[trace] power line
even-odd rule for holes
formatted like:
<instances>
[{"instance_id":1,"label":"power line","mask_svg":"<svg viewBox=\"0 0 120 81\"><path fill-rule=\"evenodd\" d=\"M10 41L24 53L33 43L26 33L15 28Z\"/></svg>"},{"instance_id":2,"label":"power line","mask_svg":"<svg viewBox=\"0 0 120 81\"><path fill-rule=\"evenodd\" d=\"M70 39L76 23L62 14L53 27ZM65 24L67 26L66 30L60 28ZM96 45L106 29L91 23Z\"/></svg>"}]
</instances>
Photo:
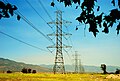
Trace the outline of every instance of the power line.
<instances>
[{"instance_id":1,"label":"power line","mask_svg":"<svg viewBox=\"0 0 120 81\"><path fill-rule=\"evenodd\" d=\"M38 1L44 10L52 21L53 21L52 17L50 15L40 0L38 0ZM35 9L28 1L29 0L26 0L28 3L38 15L40 15ZM65 51L71 61L71 58L68 52L63 48L64 52ZM57 10L58 10L57 6L55 6ZM47 23L43 18L42 19ZM48 25L50 26L49 23ZM63 37L66 39L64 36ZM73 42L72 45L73 47ZM70 21L70 23L71 23L71 22ZM65 26L65 25L64 24L64 26ZM67 27L66 26L66 28L67 28ZM55 43L54 42L54 44L55 44Z\"/></svg>"},{"instance_id":2,"label":"power line","mask_svg":"<svg viewBox=\"0 0 120 81\"><path fill-rule=\"evenodd\" d=\"M4 3L5 1L8 2L7 0L3 0Z\"/></svg>"},{"instance_id":3,"label":"power line","mask_svg":"<svg viewBox=\"0 0 120 81\"><path fill-rule=\"evenodd\" d=\"M75 49L71 38L70 36L70 41L74 51L75 51ZM68 34L69 32L69 31L67 27L66 27Z\"/></svg>"},{"instance_id":4,"label":"power line","mask_svg":"<svg viewBox=\"0 0 120 81\"><path fill-rule=\"evenodd\" d=\"M70 61L72 62L71 56L69 55L68 51L67 51L64 49L63 49L66 53L68 56Z\"/></svg>"},{"instance_id":5,"label":"power line","mask_svg":"<svg viewBox=\"0 0 120 81\"><path fill-rule=\"evenodd\" d=\"M70 42L73 48L73 51L77 51L75 49L72 41L71 36L69 38L70 39ZM68 27L63 23L66 28L67 32L69 33ZM69 22L69 21L66 21L66 22ZM65 20L64 20L65 21ZM70 22L71 23L71 22ZM68 43L69 43L69 42Z\"/></svg>"},{"instance_id":6,"label":"power line","mask_svg":"<svg viewBox=\"0 0 120 81\"><path fill-rule=\"evenodd\" d=\"M24 16L18 11L13 13L17 14L15 15L20 15L21 18L27 23L35 30L42 35L51 42L54 42L50 39L52 38L50 38L43 33L38 29L37 29L35 25L34 25Z\"/></svg>"},{"instance_id":7,"label":"power line","mask_svg":"<svg viewBox=\"0 0 120 81\"><path fill-rule=\"evenodd\" d=\"M24 15L17 10L18 11L14 12L16 15L20 15L21 18L29 25L39 33L42 35L51 42L54 43L51 38L47 36L34 26ZM41 15L39 13L38 12L39 16ZM9 3L7 0L6 0L5 4L7 1ZM50 52L50 53L54 54L51 52ZM41 17L42 17L43 16L41 16ZM43 20L44 20L44 19L43 18ZM45 20L45 22L46 22L46 21ZM49 24L48 23L48 25L49 25Z\"/></svg>"},{"instance_id":8,"label":"power line","mask_svg":"<svg viewBox=\"0 0 120 81\"><path fill-rule=\"evenodd\" d=\"M43 49L36 46L23 41L12 36L5 33L1 31L0 32L0 33L9 37L15 40L27 45L34 48L44 51L48 52L48 51Z\"/></svg>"},{"instance_id":9,"label":"power line","mask_svg":"<svg viewBox=\"0 0 120 81\"><path fill-rule=\"evenodd\" d=\"M42 18L45 23L50 27L51 27L52 30L54 31L52 27L48 24L45 20L37 11L31 4L32 3L28 2L28 0L25 0L30 6L39 16L41 18ZM54 43L51 38L50 39L47 35L47 39L50 40L54 45ZM41 2L42 1L39 1L44 8L47 13L48 14L49 14ZM49 16L50 18L50 15ZM52 18L51 17L51 19L52 19ZM46 35L45 36L46 38Z\"/></svg>"},{"instance_id":10,"label":"power line","mask_svg":"<svg viewBox=\"0 0 120 81\"><path fill-rule=\"evenodd\" d=\"M69 40L66 38L65 39L69 42L67 42L69 46L71 42L71 44L73 49L73 51L71 49L72 54L73 52L74 50L75 52L75 49L73 45L73 43L71 37L70 35ZM66 50L64 50L67 54L69 58L71 61L72 63L72 60L69 54ZM69 33L68 27L63 23L63 24L66 28L67 32ZM69 21L66 21L67 24ZM65 21L65 20L64 19L64 21ZM71 23L71 22L70 21L70 23Z\"/></svg>"},{"instance_id":11,"label":"power line","mask_svg":"<svg viewBox=\"0 0 120 81\"><path fill-rule=\"evenodd\" d=\"M52 17L50 15L40 0L38 0L38 1L44 10L52 21L53 21ZM68 52L63 48L63 49L67 54L70 60L71 60L71 58ZM55 6L57 10L58 10L57 6ZM64 35L63 37L66 39L66 37Z\"/></svg>"},{"instance_id":12,"label":"power line","mask_svg":"<svg viewBox=\"0 0 120 81\"><path fill-rule=\"evenodd\" d=\"M40 0L38 0L39 3L47 14L52 21L54 21L46 9ZM53 28L51 27L52 31L55 32ZM47 23L47 22L46 21L47 25L51 26Z\"/></svg>"},{"instance_id":13,"label":"power line","mask_svg":"<svg viewBox=\"0 0 120 81\"><path fill-rule=\"evenodd\" d=\"M52 41L53 40L45 35L43 34L45 33L43 33L34 26L29 20L18 11L14 13L17 15L21 15L19 16L33 28L38 32L41 34L50 41L54 44L56 44ZM45 20L37 11L28 1L29 0L25 0L31 7L39 16L42 20L43 18L43 21L47 23ZM39 2L47 14L50 18L52 21L53 19L52 18L47 11L44 6L41 2L40 0L39 1ZM67 53L68 57L70 57L68 53L68 52L65 51L65 49L63 50ZM49 24L46 25L50 26L52 28ZM8 1L7 0L7 2L8 2Z\"/></svg>"},{"instance_id":14,"label":"power line","mask_svg":"<svg viewBox=\"0 0 120 81\"><path fill-rule=\"evenodd\" d=\"M51 40L52 39L47 36L34 26L26 17L17 10L17 12L14 12L16 15L20 15L21 18L26 22L34 29L39 33L44 36L45 38L48 39L49 41L54 42ZM8 1L6 0L7 3ZM32 8L34 9L33 7ZM35 11L36 11L36 10ZM38 13L39 14L39 13ZM39 16L40 16L40 15Z\"/></svg>"},{"instance_id":15,"label":"power line","mask_svg":"<svg viewBox=\"0 0 120 81\"><path fill-rule=\"evenodd\" d=\"M44 10L52 21L54 20L52 18L44 6L40 0L38 0L38 1L43 8Z\"/></svg>"},{"instance_id":16,"label":"power line","mask_svg":"<svg viewBox=\"0 0 120 81\"><path fill-rule=\"evenodd\" d=\"M43 8L44 10L52 21L54 20L52 18L44 6L40 0L38 0L38 1ZM57 10L58 10L57 6L55 6ZM67 39L64 35L63 37L66 39ZM67 21L67 23L68 23L68 22ZM63 31L63 33L64 33L64 32Z\"/></svg>"},{"instance_id":17,"label":"power line","mask_svg":"<svg viewBox=\"0 0 120 81\"><path fill-rule=\"evenodd\" d=\"M46 21L39 13L32 5L28 0L25 0L29 5L37 14L49 27L53 30L53 29L49 24L48 25Z\"/></svg>"}]
</instances>

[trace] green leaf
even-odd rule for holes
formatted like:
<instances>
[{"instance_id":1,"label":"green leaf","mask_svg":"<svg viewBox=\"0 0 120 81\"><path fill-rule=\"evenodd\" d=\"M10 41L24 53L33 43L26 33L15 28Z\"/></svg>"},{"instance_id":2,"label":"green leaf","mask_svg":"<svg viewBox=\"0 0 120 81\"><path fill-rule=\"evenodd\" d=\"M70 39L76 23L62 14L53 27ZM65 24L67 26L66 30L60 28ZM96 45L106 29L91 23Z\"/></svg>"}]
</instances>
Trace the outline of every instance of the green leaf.
<instances>
[{"instance_id":1,"label":"green leaf","mask_svg":"<svg viewBox=\"0 0 120 81\"><path fill-rule=\"evenodd\" d=\"M13 7L14 5L13 10L17 10L17 8L14 4Z\"/></svg>"},{"instance_id":2,"label":"green leaf","mask_svg":"<svg viewBox=\"0 0 120 81\"><path fill-rule=\"evenodd\" d=\"M10 13L12 17L13 15L13 9L9 9L9 13Z\"/></svg>"},{"instance_id":3,"label":"green leaf","mask_svg":"<svg viewBox=\"0 0 120 81\"><path fill-rule=\"evenodd\" d=\"M120 26L120 21L119 24L117 26L116 31L117 29L117 34L119 34Z\"/></svg>"},{"instance_id":4,"label":"green leaf","mask_svg":"<svg viewBox=\"0 0 120 81\"><path fill-rule=\"evenodd\" d=\"M118 5L120 9L120 0L118 0Z\"/></svg>"},{"instance_id":5,"label":"green leaf","mask_svg":"<svg viewBox=\"0 0 120 81\"><path fill-rule=\"evenodd\" d=\"M103 25L106 29L107 27L107 23L104 22Z\"/></svg>"},{"instance_id":6,"label":"green leaf","mask_svg":"<svg viewBox=\"0 0 120 81\"><path fill-rule=\"evenodd\" d=\"M114 7L115 5L115 0L112 0L111 2L113 5Z\"/></svg>"},{"instance_id":7,"label":"green leaf","mask_svg":"<svg viewBox=\"0 0 120 81\"><path fill-rule=\"evenodd\" d=\"M51 2L51 6L55 7L53 6L55 5L54 2Z\"/></svg>"},{"instance_id":8,"label":"green leaf","mask_svg":"<svg viewBox=\"0 0 120 81\"><path fill-rule=\"evenodd\" d=\"M108 27L112 26L111 27L113 26L113 22L110 22L108 26Z\"/></svg>"},{"instance_id":9,"label":"green leaf","mask_svg":"<svg viewBox=\"0 0 120 81\"><path fill-rule=\"evenodd\" d=\"M21 16L20 18L20 15L17 15L17 20L20 20Z\"/></svg>"},{"instance_id":10,"label":"green leaf","mask_svg":"<svg viewBox=\"0 0 120 81\"><path fill-rule=\"evenodd\" d=\"M78 7L77 5L75 9L78 9Z\"/></svg>"},{"instance_id":11,"label":"green leaf","mask_svg":"<svg viewBox=\"0 0 120 81\"><path fill-rule=\"evenodd\" d=\"M78 30L78 27L76 27L76 30Z\"/></svg>"},{"instance_id":12,"label":"green leaf","mask_svg":"<svg viewBox=\"0 0 120 81\"><path fill-rule=\"evenodd\" d=\"M99 11L100 7L101 6L98 6L97 11Z\"/></svg>"},{"instance_id":13,"label":"green leaf","mask_svg":"<svg viewBox=\"0 0 120 81\"><path fill-rule=\"evenodd\" d=\"M5 4L1 1L0 2L0 9L1 9L5 8Z\"/></svg>"},{"instance_id":14,"label":"green leaf","mask_svg":"<svg viewBox=\"0 0 120 81\"><path fill-rule=\"evenodd\" d=\"M103 31L101 32L109 33L109 31L108 27L105 27Z\"/></svg>"}]
</instances>

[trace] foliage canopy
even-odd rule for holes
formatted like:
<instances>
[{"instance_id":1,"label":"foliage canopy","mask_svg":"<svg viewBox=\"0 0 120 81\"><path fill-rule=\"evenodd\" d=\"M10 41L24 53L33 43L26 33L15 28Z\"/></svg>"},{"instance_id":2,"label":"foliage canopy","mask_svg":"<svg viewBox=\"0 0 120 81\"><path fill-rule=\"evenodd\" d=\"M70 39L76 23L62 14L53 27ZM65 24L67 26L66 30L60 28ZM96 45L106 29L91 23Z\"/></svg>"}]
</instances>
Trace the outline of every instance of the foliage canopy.
<instances>
[{"instance_id":1,"label":"foliage canopy","mask_svg":"<svg viewBox=\"0 0 120 81\"><path fill-rule=\"evenodd\" d=\"M63 2L65 6L66 7L72 5L72 3L77 4L79 5L75 7L77 8L76 9L80 8L82 11L81 13L80 11L80 16L79 16L75 19L80 23L88 24L89 26L89 31L90 33L91 31L96 38L97 33L99 32L98 27L102 28L103 26L104 28L102 32L107 33L109 33L109 27L113 27L114 24L117 24L116 30L117 32L117 34L119 34L120 26L120 0L119 0L115 2L115 0L111 0L111 3L115 8L109 11L111 12L107 15L103 12L100 13L102 14L97 14L96 16L95 11L96 11L95 8L97 7L97 12L101 12L100 11L101 6L100 5L98 6L96 6L96 3L99 1L95 0L83 0L83 2L80 1L82 0L56 0L59 2ZM9 18L9 17L14 15L14 11L18 9L17 8L15 5L11 5L10 3L5 4L4 2L0 1L0 19L3 18ZM52 4L50 5L54 7L55 3L54 4L54 0L50 3ZM17 16L17 20L20 20L20 16L18 14ZM115 5L119 5L118 6L116 9ZM77 26L76 29L77 30L78 30Z\"/></svg>"},{"instance_id":2,"label":"foliage canopy","mask_svg":"<svg viewBox=\"0 0 120 81\"><path fill-rule=\"evenodd\" d=\"M11 18L9 17L14 15L14 11L18 9L17 8L15 5L11 5L10 3L5 4L4 2L0 1L0 19L3 18ZM18 14L17 16L17 20L20 20L20 16Z\"/></svg>"},{"instance_id":3,"label":"foliage canopy","mask_svg":"<svg viewBox=\"0 0 120 81\"><path fill-rule=\"evenodd\" d=\"M80 8L82 11L81 13L80 11L80 16L79 16L75 19L81 23L88 24L89 26L89 31L90 33L91 31L96 38L97 33L99 32L98 27L102 28L103 26L104 28L102 32L107 33L109 33L109 27L114 27L112 26L116 23L117 24L116 31L117 29L117 34L119 34L120 26L120 9L119 11L120 7L120 0L118 0L116 3L115 0L111 0L111 3L115 8L109 11L111 12L107 15L103 12L102 11L101 14L96 15L95 12L97 8L97 12L100 12L100 10L101 6L99 4L99 6L97 5L96 7L96 3L99 1L95 0L83 0L83 2L80 1L82 0L56 0L59 2L63 2L65 6L65 7L70 6L73 4L71 3L78 4L78 6L76 6L76 9ZM51 6L53 6L54 8L55 3L53 2L55 1L51 2ZM118 8L115 7L115 5L118 5ZM78 29L77 27L76 30Z\"/></svg>"}]
</instances>

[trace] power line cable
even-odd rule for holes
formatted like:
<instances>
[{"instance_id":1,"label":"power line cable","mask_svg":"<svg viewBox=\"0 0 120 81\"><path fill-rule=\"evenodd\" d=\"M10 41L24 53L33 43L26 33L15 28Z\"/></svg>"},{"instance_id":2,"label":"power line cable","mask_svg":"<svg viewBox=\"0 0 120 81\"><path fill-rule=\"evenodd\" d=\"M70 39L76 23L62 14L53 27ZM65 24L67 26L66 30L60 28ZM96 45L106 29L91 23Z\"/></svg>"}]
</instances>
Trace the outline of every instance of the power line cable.
<instances>
[{"instance_id":1,"label":"power line cable","mask_svg":"<svg viewBox=\"0 0 120 81\"><path fill-rule=\"evenodd\" d=\"M47 14L49 18L53 21L54 21L50 15L47 10L44 6L40 0L38 0L39 3ZM55 33L54 29L52 27L52 31ZM48 23L47 24L50 26Z\"/></svg>"},{"instance_id":2,"label":"power line cable","mask_svg":"<svg viewBox=\"0 0 120 81\"><path fill-rule=\"evenodd\" d=\"M40 0L38 0L38 1L43 8L44 10L52 21L54 20L52 18L44 6Z\"/></svg>"},{"instance_id":3,"label":"power line cable","mask_svg":"<svg viewBox=\"0 0 120 81\"><path fill-rule=\"evenodd\" d=\"M24 16L18 11L13 13L17 14L15 15L20 15L21 18L27 23L35 30L42 35L51 42L53 42L52 39L47 36L38 29L37 29L35 25L34 25Z\"/></svg>"},{"instance_id":4,"label":"power line cable","mask_svg":"<svg viewBox=\"0 0 120 81\"><path fill-rule=\"evenodd\" d=\"M5 33L1 31L0 32L0 33L9 37L15 40L27 45L34 48L44 51L48 52L48 51L43 49L36 46L23 41L12 36Z\"/></svg>"},{"instance_id":5,"label":"power line cable","mask_svg":"<svg viewBox=\"0 0 120 81\"><path fill-rule=\"evenodd\" d=\"M34 26L24 15L17 10L18 11L13 12L17 15L21 15L19 16L29 25L39 33L42 35L51 42L54 43L51 38L47 36ZM9 3L7 0L6 0L5 4L7 1ZM50 53L54 54L51 52L50 52ZM7 34L6 33L6 35L7 35ZM9 35L8 34L8 36L9 36ZM12 37L12 36L11 35L11 37ZM14 37L13 36L13 38L14 38ZM28 45L29 45L29 44L28 43ZM34 46L33 45L33 47L34 47ZM35 45L35 47L36 47L36 46Z\"/></svg>"},{"instance_id":6,"label":"power line cable","mask_svg":"<svg viewBox=\"0 0 120 81\"><path fill-rule=\"evenodd\" d=\"M71 51L74 55L74 52L72 52L75 51L75 50L71 37L69 37L69 40L67 39L69 45L71 43L73 49L73 51L71 50ZM67 54L69 58L70 59L72 64L73 64L72 61L72 60L68 52L69 51L64 50ZM69 33L68 27L65 25L63 26L65 26L68 33Z\"/></svg>"},{"instance_id":7,"label":"power line cable","mask_svg":"<svg viewBox=\"0 0 120 81\"><path fill-rule=\"evenodd\" d=\"M10 3L6 0L3 0L3 2L5 2Z\"/></svg>"},{"instance_id":8,"label":"power line cable","mask_svg":"<svg viewBox=\"0 0 120 81\"><path fill-rule=\"evenodd\" d=\"M38 0L38 1L43 8L44 10L50 18L53 22L53 19L52 18L44 6L40 0ZM66 39L67 39L64 35L63 37ZM56 8L58 11L57 5ZM63 31L63 33L64 33L64 32Z\"/></svg>"},{"instance_id":9,"label":"power line cable","mask_svg":"<svg viewBox=\"0 0 120 81\"><path fill-rule=\"evenodd\" d=\"M72 64L72 60L71 57L68 52L69 51L67 51L64 49L63 49L66 53L68 57Z\"/></svg>"},{"instance_id":10,"label":"power line cable","mask_svg":"<svg viewBox=\"0 0 120 81\"><path fill-rule=\"evenodd\" d=\"M46 9L40 0L38 0L38 1L43 8L44 10L52 21L54 21ZM67 39L64 35L63 37L66 39ZM58 11L57 5L56 8ZM64 33L64 32L63 31L63 33Z\"/></svg>"},{"instance_id":11,"label":"power line cable","mask_svg":"<svg viewBox=\"0 0 120 81\"><path fill-rule=\"evenodd\" d=\"M40 0L38 0L41 5L45 11L52 21L53 21L52 17L50 15L47 11L44 6ZM43 16L40 16L40 15L36 10L28 1L29 0L25 0L31 7L42 19L47 23L42 17ZM71 58L68 52L64 49L64 50L67 54L70 59L71 59ZM54 44L55 44L53 41L51 42ZM37 29L37 31L38 31L38 30Z\"/></svg>"},{"instance_id":12,"label":"power line cable","mask_svg":"<svg viewBox=\"0 0 120 81\"><path fill-rule=\"evenodd\" d=\"M70 36L70 41L74 51L75 51L75 49L71 38ZM68 34L69 32L69 31L67 27L66 27Z\"/></svg>"},{"instance_id":13,"label":"power line cable","mask_svg":"<svg viewBox=\"0 0 120 81\"><path fill-rule=\"evenodd\" d=\"M51 42L53 42L51 38L47 36L34 26L26 17L17 10L17 12L13 12L17 15L21 15L19 16L26 22L34 29L39 33L42 35ZM7 0L5 1L8 2Z\"/></svg>"},{"instance_id":14,"label":"power line cable","mask_svg":"<svg viewBox=\"0 0 120 81\"><path fill-rule=\"evenodd\" d=\"M49 25L46 21L39 13L32 5L28 0L25 0L29 5L37 14L49 27L53 30L53 27Z\"/></svg>"},{"instance_id":15,"label":"power line cable","mask_svg":"<svg viewBox=\"0 0 120 81\"><path fill-rule=\"evenodd\" d=\"M29 0L25 0L31 7L33 9L44 21L45 22L47 23L47 25L51 27L53 31L54 31L52 27L48 24L45 20L37 11L31 4L31 3L27 1ZM47 11L41 2L40 0L39 2L42 6L47 14L48 16L49 14L50 19L54 20L52 18ZM50 37L47 36L52 43L55 44Z\"/></svg>"}]
</instances>

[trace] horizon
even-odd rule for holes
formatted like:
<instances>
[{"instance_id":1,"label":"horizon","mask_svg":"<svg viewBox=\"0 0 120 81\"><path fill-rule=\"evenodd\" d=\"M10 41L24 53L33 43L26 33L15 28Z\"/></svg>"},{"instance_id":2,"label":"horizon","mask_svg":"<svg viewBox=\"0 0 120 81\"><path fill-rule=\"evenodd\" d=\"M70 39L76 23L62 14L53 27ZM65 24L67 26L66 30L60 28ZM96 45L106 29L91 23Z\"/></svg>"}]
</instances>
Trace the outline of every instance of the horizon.
<instances>
[{"instance_id":1,"label":"horizon","mask_svg":"<svg viewBox=\"0 0 120 81\"><path fill-rule=\"evenodd\" d=\"M69 51L69 56L64 52L63 54L64 58L64 64L70 64L72 65L74 63L72 59L73 59L73 54L74 56L76 50L79 55L82 62L82 65L90 65L99 66L103 63L107 65L115 66L119 66L120 67L119 59L120 55L120 50L119 52L120 46L120 42L119 44L120 38L120 33L118 36L114 27L110 28L110 32L108 34L104 34L101 29L101 31L97 34L97 37L94 37L92 33L88 31L88 27L86 27L86 31L85 29L84 31L85 25L81 25L77 31L75 30L76 26L80 23L76 20L75 20L78 15L79 17L80 11L81 10L75 9L76 5L73 5L69 7L64 7L64 4L59 2L55 1L57 8L65 12L63 14L63 19L73 22L69 25L68 26L69 33L72 33L71 40L72 42L65 40L63 40L66 45L72 45L73 49L67 49L68 53ZM24 62L30 64L54 64L55 52L55 48L52 54L48 51L46 47L51 45L53 44L44 37L34 30L23 20L17 21L16 16L15 14L14 16L7 19L1 19L0 26L0 31L2 31L14 37L39 47L43 49L44 50L39 50L26 45L21 43L6 36L2 34L0 34L0 57L3 58L11 59L17 61ZM46 35L52 33L54 33L53 32L49 26L41 19L29 5L25 0L19 0L15 1L11 0L6 0L8 1L12 4L17 6L19 11L29 20L41 31ZM51 22L51 20L47 14L41 6L37 1L29 0L29 1L47 22ZM56 15L55 13L56 9L55 7L51 7L50 4L52 0L46 0L42 1L41 2L46 4L43 4L52 18L52 19L56 20ZM107 12L105 13L109 13L109 9L112 9L113 7L110 3L110 1L98 1L98 3L103 6L101 6L101 10ZM63 27L63 31L67 32L67 28ZM69 40L71 39L68 36ZM69 58L70 55L71 59Z\"/></svg>"},{"instance_id":2,"label":"horizon","mask_svg":"<svg viewBox=\"0 0 120 81\"><path fill-rule=\"evenodd\" d=\"M50 66L55 64L35 64L34 64L22 62L14 60L13 60L6 58L1 58L0 56L0 59L3 59L13 61L19 63L21 63L33 65L39 65L37 66L45 65L49 66L50 65ZM100 67L100 64L99 66L95 65L81 65L84 66L88 66L92 67L90 66L95 67ZM108 65L105 66L110 67L108 66L113 67L119 67L120 69L120 66ZM64 64L65 66L68 65L73 66L70 64Z\"/></svg>"}]
</instances>

